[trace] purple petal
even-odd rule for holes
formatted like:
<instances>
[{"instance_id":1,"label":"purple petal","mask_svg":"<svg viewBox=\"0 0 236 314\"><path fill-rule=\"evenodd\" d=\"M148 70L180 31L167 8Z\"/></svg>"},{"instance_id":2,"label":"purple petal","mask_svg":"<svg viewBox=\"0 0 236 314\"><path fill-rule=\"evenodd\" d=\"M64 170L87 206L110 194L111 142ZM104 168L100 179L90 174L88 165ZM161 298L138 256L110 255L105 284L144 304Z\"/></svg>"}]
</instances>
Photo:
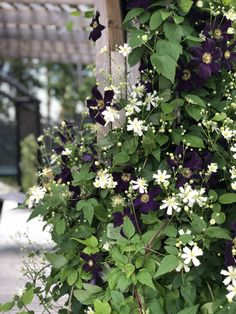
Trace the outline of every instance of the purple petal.
<instances>
[{"instance_id":1,"label":"purple petal","mask_svg":"<svg viewBox=\"0 0 236 314\"><path fill-rule=\"evenodd\" d=\"M206 80L207 79L211 76L211 65L209 64L201 63L198 69L198 72L201 77Z\"/></svg>"},{"instance_id":2,"label":"purple petal","mask_svg":"<svg viewBox=\"0 0 236 314\"><path fill-rule=\"evenodd\" d=\"M92 93L94 97L98 100L103 100L103 98L99 90L98 89L97 85L95 85L92 89Z\"/></svg>"}]
</instances>

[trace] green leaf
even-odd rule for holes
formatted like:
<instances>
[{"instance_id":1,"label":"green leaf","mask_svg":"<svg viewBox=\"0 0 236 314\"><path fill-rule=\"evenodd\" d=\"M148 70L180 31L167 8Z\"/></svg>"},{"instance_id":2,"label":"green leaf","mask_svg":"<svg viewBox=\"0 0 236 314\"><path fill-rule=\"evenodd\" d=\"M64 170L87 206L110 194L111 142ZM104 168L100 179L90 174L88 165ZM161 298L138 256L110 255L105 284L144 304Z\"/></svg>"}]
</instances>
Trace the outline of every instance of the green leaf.
<instances>
[{"instance_id":1,"label":"green leaf","mask_svg":"<svg viewBox=\"0 0 236 314\"><path fill-rule=\"evenodd\" d=\"M126 216L124 218L123 231L126 237L130 239L135 233L135 228L133 224L130 219Z\"/></svg>"},{"instance_id":2,"label":"green leaf","mask_svg":"<svg viewBox=\"0 0 236 314\"><path fill-rule=\"evenodd\" d=\"M9 311L14 307L15 303L13 300L12 302L8 302L3 304L0 304L0 311L3 312L7 312Z\"/></svg>"},{"instance_id":3,"label":"green leaf","mask_svg":"<svg viewBox=\"0 0 236 314\"><path fill-rule=\"evenodd\" d=\"M196 104L202 107L206 107L206 105L205 101L201 98L195 95L188 95L184 97L186 98L185 99L188 103L192 104Z\"/></svg>"},{"instance_id":4,"label":"green leaf","mask_svg":"<svg viewBox=\"0 0 236 314\"><path fill-rule=\"evenodd\" d=\"M168 55L161 55L157 53L153 53L155 54L152 54L150 59L151 59L152 66L153 66L157 73L162 75L168 79L173 83L174 82L177 64L175 60Z\"/></svg>"},{"instance_id":5,"label":"green leaf","mask_svg":"<svg viewBox=\"0 0 236 314\"><path fill-rule=\"evenodd\" d=\"M98 206L98 203L96 199L92 198L91 199L85 200L81 200L78 202L76 207L77 211L83 210L84 217L86 218L90 225L92 222L94 214L94 207Z\"/></svg>"},{"instance_id":6,"label":"green leaf","mask_svg":"<svg viewBox=\"0 0 236 314\"><path fill-rule=\"evenodd\" d=\"M175 23L166 22L164 25L164 29L163 27L166 37L171 41L180 42L181 40L182 35L183 37L183 32L181 26L179 25L173 24Z\"/></svg>"},{"instance_id":7,"label":"green leaf","mask_svg":"<svg viewBox=\"0 0 236 314\"><path fill-rule=\"evenodd\" d=\"M113 301L118 304L121 305L122 305L122 304L124 301L124 297L122 293L118 291L111 291L111 296Z\"/></svg>"},{"instance_id":8,"label":"green leaf","mask_svg":"<svg viewBox=\"0 0 236 314\"><path fill-rule=\"evenodd\" d=\"M67 262L67 260L64 256L53 253L45 253L45 255L47 259L51 264L53 268L59 269L63 267Z\"/></svg>"},{"instance_id":9,"label":"green leaf","mask_svg":"<svg viewBox=\"0 0 236 314\"><path fill-rule=\"evenodd\" d=\"M214 226L212 227L210 227L207 231L207 235L212 238L223 239L230 240L232 239L228 230L220 227Z\"/></svg>"},{"instance_id":10,"label":"green leaf","mask_svg":"<svg viewBox=\"0 0 236 314\"><path fill-rule=\"evenodd\" d=\"M171 12L170 12L166 10L158 10L152 14L150 21L150 29L153 30L157 29L162 23L164 21L171 15Z\"/></svg>"},{"instance_id":11,"label":"green leaf","mask_svg":"<svg viewBox=\"0 0 236 314\"><path fill-rule=\"evenodd\" d=\"M85 240L78 239L76 238L71 238L74 240L78 241L78 242L83 244L89 247L95 248L96 246L97 248L98 242L98 241L96 237L94 236L92 236L90 237Z\"/></svg>"},{"instance_id":12,"label":"green leaf","mask_svg":"<svg viewBox=\"0 0 236 314\"><path fill-rule=\"evenodd\" d=\"M221 195L219 198L219 202L222 204L231 204L236 202L236 193L228 193Z\"/></svg>"},{"instance_id":13,"label":"green leaf","mask_svg":"<svg viewBox=\"0 0 236 314\"><path fill-rule=\"evenodd\" d=\"M115 155L113 160L114 164L114 165L118 165L127 163L130 159L130 158L129 154L124 151L121 152Z\"/></svg>"},{"instance_id":14,"label":"green leaf","mask_svg":"<svg viewBox=\"0 0 236 314\"><path fill-rule=\"evenodd\" d=\"M215 121L219 122L217 121L222 121L226 119L227 118L227 114L224 112L219 113L217 112L213 118L212 120Z\"/></svg>"},{"instance_id":15,"label":"green leaf","mask_svg":"<svg viewBox=\"0 0 236 314\"><path fill-rule=\"evenodd\" d=\"M167 143L169 139L170 138L166 135L162 134L157 134L156 137L156 142L161 146Z\"/></svg>"},{"instance_id":16,"label":"green leaf","mask_svg":"<svg viewBox=\"0 0 236 314\"><path fill-rule=\"evenodd\" d=\"M59 236L60 235L64 234L66 226L65 222L64 220L60 220L56 222L56 227L55 225L56 232Z\"/></svg>"},{"instance_id":17,"label":"green leaf","mask_svg":"<svg viewBox=\"0 0 236 314\"><path fill-rule=\"evenodd\" d=\"M104 299L104 293L103 289L98 286L90 284L83 284L85 290L79 289L75 290L74 293L75 298L80 302L85 305L91 305L95 300L100 299Z\"/></svg>"},{"instance_id":18,"label":"green leaf","mask_svg":"<svg viewBox=\"0 0 236 314\"><path fill-rule=\"evenodd\" d=\"M159 266L158 270L155 275L155 277L158 277L162 275L172 271L178 266L179 262L179 258L177 256L173 255L168 255L163 258Z\"/></svg>"},{"instance_id":19,"label":"green leaf","mask_svg":"<svg viewBox=\"0 0 236 314\"><path fill-rule=\"evenodd\" d=\"M194 231L198 232L196 233L201 233L206 227L206 223L203 218L202 220L201 217L200 217L196 214L192 214L191 216L192 220L191 225Z\"/></svg>"},{"instance_id":20,"label":"green leaf","mask_svg":"<svg viewBox=\"0 0 236 314\"><path fill-rule=\"evenodd\" d=\"M183 136L183 141L184 139L186 144L190 143L190 147L199 148L205 148L205 146L203 140L199 137L194 135L188 134L187 134Z\"/></svg>"},{"instance_id":21,"label":"green leaf","mask_svg":"<svg viewBox=\"0 0 236 314\"><path fill-rule=\"evenodd\" d=\"M69 274L67 278L67 282L71 287L77 280L78 276L78 272L76 270L72 270Z\"/></svg>"},{"instance_id":22,"label":"green leaf","mask_svg":"<svg viewBox=\"0 0 236 314\"><path fill-rule=\"evenodd\" d=\"M186 110L190 117L191 116L195 121L199 122L202 117L202 113L201 115L202 108L197 106L187 105L186 108Z\"/></svg>"},{"instance_id":23,"label":"green leaf","mask_svg":"<svg viewBox=\"0 0 236 314\"><path fill-rule=\"evenodd\" d=\"M155 158L156 160L160 162L161 156L161 149L162 148L158 147L152 152L152 154Z\"/></svg>"},{"instance_id":24,"label":"green leaf","mask_svg":"<svg viewBox=\"0 0 236 314\"><path fill-rule=\"evenodd\" d=\"M136 17L137 17L146 10L142 9L144 8L135 8L131 10L130 10L125 17L124 22L123 20L123 24L125 24L130 21Z\"/></svg>"},{"instance_id":25,"label":"green leaf","mask_svg":"<svg viewBox=\"0 0 236 314\"><path fill-rule=\"evenodd\" d=\"M34 289L32 286L31 288L26 290L23 294L21 298L21 300L25 306L26 305L31 304L34 297Z\"/></svg>"},{"instance_id":26,"label":"green leaf","mask_svg":"<svg viewBox=\"0 0 236 314\"><path fill-rule=\"evenodd\" d=\"M140 60L144 52L145 48L146 47L136 47L138 48L134 48L130 54L128 56L128 62L131 67L137 64ZM132 72L132 69L131 70Z\"/></svg>"},{"instance_id":27,"label":"green leaf","mask_svg":"<svg viewBox=\"0 0 236 314\"><path fill-rule=\"evenodd\" d=\"M147 269L141 269L137 275L137 280L141 283L155 290L156 290L156 289L153 283L151 274L149 272Z\"/></svg>"},{"instance_id":28,"label":"green leaf","mask_svg":"<svg viewBox=\"0 0 236 314\"><path fill-rule=\"evenodd\" d=\"M125 271L126 275L128 278L134 273L135 269L134 265L130 264L126 264L125 267Z\"/></svg>"},{"instance_id":29,"label":"green leaf","mask_svg":"<svg viewBox=\"0 0 236 314\"><path fill-rule=\"evenodd\" d=\"M128 139L123 143L122 147L123 151L124 151L130 155L134 154L136 152L138 145L138 138L132 136L132 137Z\"/></svg>"},{"instance_id":30,"label":"green leaf","mask_svg":"<svg viewBox=\"0 0 236 314\"><path fill-rule=\"evenodd\" d=\"M108 302L104 301L103 302L99 300L96 300L94 303L95 314L110 314L111 312L111 308Z\"/></svg>"},{"instance_id":31,"label":"green leaf","mask_svg":"<svg viewBox=\"0 0 236 314\"><path fill-rule=\"evenodd\" d=\"M191 0L177 0L178 7L185 13L188 13L190 10L193 4L193 1Z\"/></svg>"},{"instance_id":32,"label":"green leaf","mask_svg":"<svg viewBox=\"0 0 236 314\"><path fill-rule=\"evenodd\" d=\"M157 54L159 54L164 55L162 56L168 55L173 59L176 61L178 61L179 57L182 52L182 47L179 43L175 42L172 42L168 40L158 40L156 46L156 50Z\"/></svg>"},{"instance_id":33,"label":"green leaf","mask_svg":"<svg viewBox=\"0 0 236 314\"><path fill-rule=\"evenodd\" d=\"M183 309L185 310L182 310L176 314L197 314L199 306L200 305L195 305L190 307Z\"/></svg>"}]
</instances>

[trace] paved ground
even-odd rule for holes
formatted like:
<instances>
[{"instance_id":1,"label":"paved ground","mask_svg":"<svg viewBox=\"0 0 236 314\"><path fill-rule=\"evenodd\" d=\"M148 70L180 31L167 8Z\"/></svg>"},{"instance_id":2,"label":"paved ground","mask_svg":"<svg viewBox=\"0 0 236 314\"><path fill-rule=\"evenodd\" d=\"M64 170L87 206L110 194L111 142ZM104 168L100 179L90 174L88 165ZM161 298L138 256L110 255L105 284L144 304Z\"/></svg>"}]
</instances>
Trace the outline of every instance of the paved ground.
<instances>
[{"instance_id":1,"label":"paved ground","mask_svg":"<svg viewBox=\"0 0 236 314\"><path fill-rule=\"evenodd\" d=\"M48 232L42 231L43 222L35 220L26 224L29 213L27 210L13 210L17 205L13 202L5 202L3 206L2 216L0 222L0 304L9 301L24 285L24 281L20 270L22 266L22 257L20 253L21 247L26 247L29 243L29 239L34 245L42 247L50 245L50 237ZM32 307L36 314L41 314L42 310L37 301L35 301ZM9 314L17 313L12 310Z\"/></svg>"}]
</instances>

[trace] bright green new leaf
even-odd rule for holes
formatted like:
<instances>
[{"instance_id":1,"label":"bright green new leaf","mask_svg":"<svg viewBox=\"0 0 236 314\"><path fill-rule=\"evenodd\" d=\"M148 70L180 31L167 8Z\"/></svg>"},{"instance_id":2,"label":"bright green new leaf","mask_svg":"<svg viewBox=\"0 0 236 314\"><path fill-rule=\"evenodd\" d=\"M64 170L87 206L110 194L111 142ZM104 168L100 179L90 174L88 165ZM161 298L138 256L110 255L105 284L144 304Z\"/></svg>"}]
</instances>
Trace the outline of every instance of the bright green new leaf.
<instances>
[{"instance_id":1,"label":"bright green new leaf","mask_svg":"<svg viewBox=\"0 0 236 314\"><path fill-rule=\"evenodd\" d=\"M32 286L31 288L26 290L23 294L21 298L23 304L26 305L31 304L34 297L34 289Z\"/></svg>"},{"instance_id":2,"label":"bright green new leaf","mask_svg":"<svg viewBox=\"0 0 236 314\"><path fill-rule=\"evenodd\" d=\"M157 273L156 271L155 277L159 277L159 276L163 275L172 271L178 266L179 262L179 258L177 256L173 255L168 255L163 258L160 264Z\"/></svg>"},{"instance_id":3,"label":"bright green new leaf","mask_svg":"<svg viewBox=\"0 0 236 314\"><path fill-rule=\"evenodd\" d=\"M9 302L2 304L0 304L0 311L3 312L7 312L9 311L14 307L15 303L16 302L11 301L13 302Z\"/></svg>"},{"instance_id":4,"label":"bright green new leaf","mask_svg":"<svg viewBox=\"0 0 236 314\"><path fill-rule=\"evenodd\" d=\"M67 278L67 282L71 287L77 280L78 276L78 272L76 270L72 270L69 274Z\"/></svg>"},{"instance_id":5,"label":"bright green new leaf","mask_svg":"<svg viewBox=\"0 0 236 314\"><path fill-rule=\"evenodd\" d=\"M177 0L178 7L185 13L187 14L190 10L193 4L193 1L191 0Z\"/></svg>"},{"instance_id":6,"label":"bright green new leaf","mask_svg":"<svg viewBox=\"0 0 236 314\"><path fill-rule=\"evenodd\" d=\"M134 265L130 264L126 264L125 267L125 271L126 275L128 278L134 273L135 269Z\"/></svg>"},{"instance_id":7,"label":"bright green new leaf","mask_svg":"<svg viewBox=\"0 0 236 314\"><path fill-rule=\"evenodd\" d=\"M236 193L228 193L221 195L219 198L219 202L222 204L231 204L236 203Z\"/></svg>"},{"instance_id":8,"label":"bright green new leaf","mask_svg":"<svg viewBox=\"0 0 236 314\"><path fill-rule=\"evenodd\" d=\"M123 231L126 237L130 239L134 234L135 232L135 228L133 224L130 219L126 216L124 217L123 230Z\"/></svg>"},{"instance_id":9,"label":"bright green new leaf","mask_svg":"<svg viewBox=\"0 0 236 314\"><path fill-rule=\"evenodd\" d=\"M110 314L111 312L111 308L108 302L104 301L103 302L99 300L95 300L94 305L95 314Z\"/></svg>"}]
</instances>

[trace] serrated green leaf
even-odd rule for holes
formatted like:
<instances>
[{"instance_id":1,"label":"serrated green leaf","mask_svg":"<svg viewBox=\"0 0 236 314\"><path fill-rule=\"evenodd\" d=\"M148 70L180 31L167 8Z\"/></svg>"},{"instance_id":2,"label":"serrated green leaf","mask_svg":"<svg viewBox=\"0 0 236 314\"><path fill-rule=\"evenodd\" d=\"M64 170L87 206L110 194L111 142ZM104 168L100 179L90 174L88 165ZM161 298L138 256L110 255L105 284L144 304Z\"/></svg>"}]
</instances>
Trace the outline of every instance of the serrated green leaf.
<instances>
[{"instance_id":1,"label":"serrated green leaf","mask_svg":"<svg viewBox=\"0 0 236 314\"><path fill-rule=\"evenodd\" d=\"M214 226L212 227L210 227L207 231L207 235L212 238L223 239L230 240L232 239L228 230L220 227Z\"/></svg>"},{"instance_id":2,"label":"serrated green leaf","mask_svg":"<svg viewBox=\"0 0 236 314\"><path fill-rule=\"evenodd\" d=\"M155 275L155 277L158 277L163 275L172 271L178 266L179 262L179 258L177 256L173 255L168 255L163 258L159 266L158 270Z\"/></svg>"}]
</instances>

